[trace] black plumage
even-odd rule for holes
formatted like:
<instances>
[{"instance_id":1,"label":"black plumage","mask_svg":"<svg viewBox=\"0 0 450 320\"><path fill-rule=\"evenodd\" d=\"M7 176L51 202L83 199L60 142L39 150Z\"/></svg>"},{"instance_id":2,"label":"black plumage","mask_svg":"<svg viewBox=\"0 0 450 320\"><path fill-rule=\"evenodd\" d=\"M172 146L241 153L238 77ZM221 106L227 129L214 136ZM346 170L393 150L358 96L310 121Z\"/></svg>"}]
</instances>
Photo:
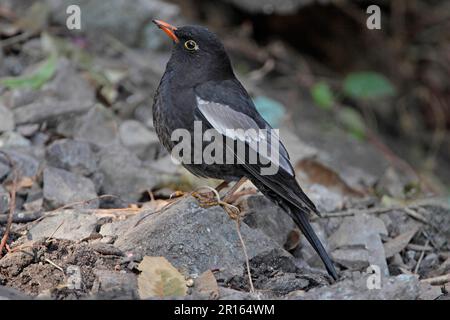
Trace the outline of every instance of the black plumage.
<instances>
[{"instance_id":1,"label":"black plumage","mask_svg":"<svg viewBox=\"0 0 450 320\"><path fill-rule=\"evenodd\" d=\"M172 132L179 128L194 132L194 121L202 121L203 130L213 128L223 135L227 136L226 128L259 129L273 130L257 111L248 93L235 76L228 56L220 40L211 32L201 26L188 26L176 28L162 21L154 22L174 40L173 51L155 96L153 108L154 125L160 140L170 153L175 144L171 139ZM199 176L231 181L246 177L267 197L279 206L291 216L321 258L328 272L336 280L337 274L331 260L308 221L308 215L318 214L317 208L298 185L286 148L280 143L277 156L279 169L275 175L260 175L261 164L249 164L248 159L241 159L243 163L231 164L182 164L192 173ZM235 141L241 138L234 136Z\"/></svg>"}]
</instances>

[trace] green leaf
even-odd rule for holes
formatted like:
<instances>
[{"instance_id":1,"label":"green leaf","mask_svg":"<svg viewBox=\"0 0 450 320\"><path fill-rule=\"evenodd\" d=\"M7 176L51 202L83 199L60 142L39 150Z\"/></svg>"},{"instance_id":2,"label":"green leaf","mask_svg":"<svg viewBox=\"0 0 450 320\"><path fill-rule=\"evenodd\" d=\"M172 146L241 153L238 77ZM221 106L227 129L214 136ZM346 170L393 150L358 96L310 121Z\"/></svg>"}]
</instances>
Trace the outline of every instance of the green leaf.
<instances>
[{"instance_id":1,"label":"green leaf","mask_svg":"<svg viewBox=\"0 0 450 320\"><path fill-rule=\"evenodd\" d=\"M366 134L366 127L364 121L362 117L358 112L353 109L348 107L344 107L339 111L338 115L338 119L340 123L344 126L346 130L356 138L361 140L365 138Z\"/></svg>"},{"instance_id":2,"label":"green leaf","mask_svg":"<svg viewBox=\"0 0 450 320\"><path fill-rule=\"evenodd\" d=\"M393 85L386 77L381 74L374 72L358 72L354 73L351 73L345 78L343 87L344 93L353 98L360 99L371 99L375 98L388 96L395 95L396 91Z\"/></svg>"},{"instance_id":3,"label":"green leaf","mask_svg":"<svg viewBox=\"0 0 450 320\"><path fill-rule=\"evenodd\" d=\"M315 104L324 109L329 110L331 109L334 103L334 98L333 93L330 88L328 84L324 82L317 82L311 89L311 94L314 100Z\"/></svg>"},{"instance_id":4,"label":"green leaf","mask_svg":"<svg viewBox=\"0 0 450 320\"><path fill-rule=\"evenodd\" d=\"M33 73L16 77L8 77L0 79L0 84L5 86L11 89L20 88L29 88L37 90L38 89L53 77L56 69L57 55L53 53L48 59L41 64Z\"/></svg>"}]
</instances>

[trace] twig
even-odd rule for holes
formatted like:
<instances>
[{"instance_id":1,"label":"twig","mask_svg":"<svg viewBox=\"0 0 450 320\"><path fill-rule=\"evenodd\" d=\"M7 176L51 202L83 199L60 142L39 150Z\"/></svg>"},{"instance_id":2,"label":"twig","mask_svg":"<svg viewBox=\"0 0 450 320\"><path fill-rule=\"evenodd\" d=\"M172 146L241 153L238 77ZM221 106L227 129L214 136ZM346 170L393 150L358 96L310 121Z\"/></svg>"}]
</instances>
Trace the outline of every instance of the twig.
<instances>
[{"instance_id":1,"label":"twig","mask_svg":"<svg viewBox=\"0 0 450 320\"><path fill-rule=\"evenodd\" d=\"M405 207L404 210L408 215L417 220L426 224L431 225L431 224L427 219L417 212L407 207Z\"/></svg>"},{"instance_id":2,"label":"twig","mask_svg":"<svg viewBox=\"0 0 450 320\"><path fill-rule=\"evenodd\" d=\"M0 48L5 48L7 47L26 40L34 36L37 33L31 32L24 32L22 33L17 35L6 39L1 41L0 42Z\"/></svg>"},{"instance_id":3,"label":"twig","mask_svg":"<svg viewBox=\"0 0 450 320\"><path fill-rule=\"evenodd\" d=\"M10 200L8 218L6 225L4 234L0 242L0 258L2 257L2 253L8 239L11 227L13 220L14 213L16 205L16 193L18 177L18 173L17 168L14 162L8 154L2 151L0 151L3 154L10 164L12 169L13 174L13 178L12 187L10 193Z\"/></svg>"},{"instance_id":4,"label":"twig","mask_svg":"<svg viewBox=\"0 0 450 320\"><path fill-rule=\"evenodd\" d=\"M45 242L48 242L56 233L59 229L64 223L64 220L63 220L52 233L46 240Z\"/></svg>"},{"instance_id":5,"label":"twig","mask_svg":"<svg viewBox=\"0 0 450 320\"><path fill-rule=\"evenodd\" d=\"M240 223L239 216L236 220L235 218L237 232L242 246L246 262L247 274L249 279L250 289L250 290L253 294L255 291L252 279L252 275L251 275L249 259L246 248L245 243L241 234L240 229Z\"/></svg>"},{"instance_id":6,"label":"twig","mask_svg":"<svg viewBox=\"0 0 450 320\"><path fill-rule=\"evenodd\" d=\"M64 272L63 268L59 266L55 263L50 260L51 259L45 258L46 263L47 262L59 270L64 273Z\"/></svg>"},{"instance_id":7,"label":"twig","mask_svg":"<svg viewBox=\"0 0 450 320\"><path fill-rule=\"evenodd\" d=\"M431 285L442 285L447 283L450 282L450 274L445 274L445 275L434 277L426 279L422 279L421 282L429 283Z\"/></svg>"},{"instance_id":8,"label":"twig","mask_svg":"<svg viewBox=\"0 0 450 320\"><path fill-rule=\"evenodd\" d=\"M411 243L406 246L407 249L415 251L422 251L429 252L434 250L434 248L430 246L426 246L414 244Z\"/></svg>"},{"instance_id":9,"label":"twig","mask_svg":"<svg viewBox=\"0 0 450 320\"><path fill-rule=\"evenodd\" d=\"M421 263L424 257L425 253L425 252L426 251L422 250L418 261L414 270L414 274L417 274ZM429 242L428 238L424 246L427 247L429 243Z\"/></svg>"}]
</instances>

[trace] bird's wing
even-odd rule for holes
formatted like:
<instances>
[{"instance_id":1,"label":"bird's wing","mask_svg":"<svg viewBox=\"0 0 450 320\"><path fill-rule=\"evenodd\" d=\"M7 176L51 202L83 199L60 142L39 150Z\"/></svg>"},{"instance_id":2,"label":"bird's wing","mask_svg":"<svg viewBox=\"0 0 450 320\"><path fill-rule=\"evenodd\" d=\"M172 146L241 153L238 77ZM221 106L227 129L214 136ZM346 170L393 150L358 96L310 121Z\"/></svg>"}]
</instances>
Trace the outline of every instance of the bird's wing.
<instances>
[{"instance_id":1,"label":"bird's wing","mask_svg":"<svg viewBox=\"0 0 450 320\"><path fill-rule=\"evenodd\" d=\"M275 148L275 153L271 153L265 158L278 167L278 172L274 175L262 175L260 170L264 167L260 164L252 164L244 159L238 159L252 176L260 181L275 192L281 197L298 207L307 211L318 213L315 206L298 185L295 180L295 173L289 160L289 156L284 146L278 136L270 135L269 132L275 133L272 128L262 117L258 112L246 91L237 80L228 80L219 82L208 82L195 88L197 107L195 110L195 116L204 122L211 128L213 128L223 135L234 140L237 140L252 148L252 142L260 143L265 138L259 134L253 135L243 135L228 129L241 129L246 130L253 129L257 132L261 129L267 129L269 139L264 142L267 143L267 150L272 150L273 138L278 139L279 148ZM236 153L235 156L240 157Z\"/></svg>"}]
</instances>

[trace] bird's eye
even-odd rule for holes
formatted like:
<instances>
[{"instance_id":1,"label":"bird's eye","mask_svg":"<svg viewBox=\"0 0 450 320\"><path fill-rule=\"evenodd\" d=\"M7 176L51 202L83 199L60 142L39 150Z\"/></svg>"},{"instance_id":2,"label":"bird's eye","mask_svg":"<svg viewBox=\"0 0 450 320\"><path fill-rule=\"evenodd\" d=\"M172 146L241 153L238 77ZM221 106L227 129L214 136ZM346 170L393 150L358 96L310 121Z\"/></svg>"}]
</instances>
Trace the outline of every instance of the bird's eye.
<instances>
[{"instance_id":1,"label":"bird's eye","mask_svg":"<svg viewBox=\"0 0 450 320\"><path fill-rule=\"evenodd\" d=\"M198 50L198 46L196 42L192 40L187 40L184 44L185 48L190 51L197 50Z\"/></svg>"}]
</instances>

